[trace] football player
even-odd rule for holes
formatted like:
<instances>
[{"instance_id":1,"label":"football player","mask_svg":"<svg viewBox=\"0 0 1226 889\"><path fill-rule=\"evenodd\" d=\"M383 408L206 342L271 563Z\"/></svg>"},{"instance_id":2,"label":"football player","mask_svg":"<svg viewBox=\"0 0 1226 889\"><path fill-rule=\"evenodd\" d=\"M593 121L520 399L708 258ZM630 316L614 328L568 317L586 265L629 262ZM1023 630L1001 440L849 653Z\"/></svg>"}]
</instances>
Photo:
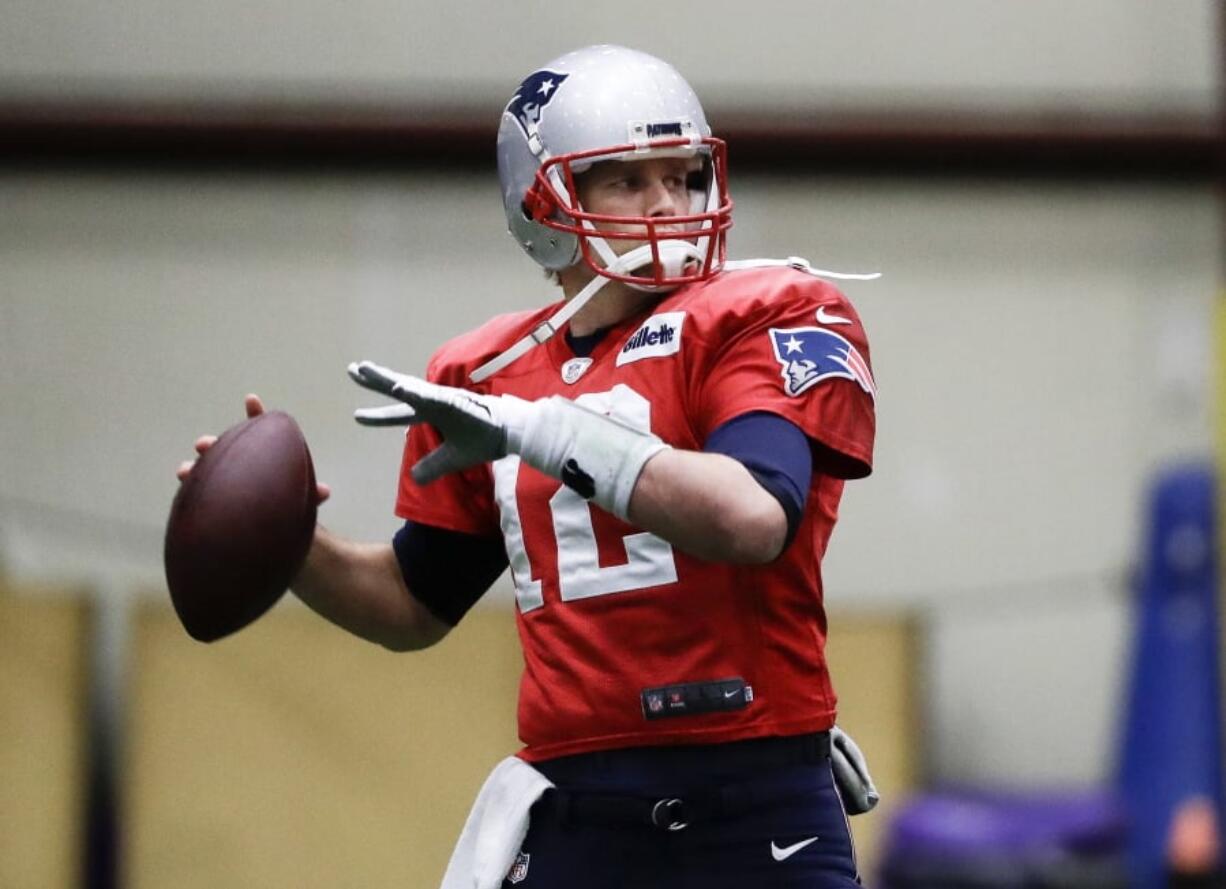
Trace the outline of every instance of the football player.
<instances>
[{"instance_id":1,"label":"football player","mask_svg":"<svg viewBox=\"0 0 1226 889\"><path fill-rule=\"evenodd\" d=\"M875 426L875 388L865 333L853 305L802 259L729 262L724 244L733 219L724 143L712 136L702 108L687 82L664 61L623 47L594 46L564 55L526 77L506 107L498 136L498 168L510 234L560 285L563 299L544 308L498 317L440 347L420 379L365 361L349 367L355 382L396 402L356 412L366 425L409 424L397 505L405 524L390 545L355 544L320 527L294 591L325 618L394 649L424 648L440 640L509 566L525 666L519 695L519 759L546 783L525 802L509 860L496 862L499 881L524 887L834 887L860 884L844 812L870 808L876 796L855 746L835 729L836 699L823 653L827 629L820 567L846 480L870 474Z\"/></svg>"}]
</instances>

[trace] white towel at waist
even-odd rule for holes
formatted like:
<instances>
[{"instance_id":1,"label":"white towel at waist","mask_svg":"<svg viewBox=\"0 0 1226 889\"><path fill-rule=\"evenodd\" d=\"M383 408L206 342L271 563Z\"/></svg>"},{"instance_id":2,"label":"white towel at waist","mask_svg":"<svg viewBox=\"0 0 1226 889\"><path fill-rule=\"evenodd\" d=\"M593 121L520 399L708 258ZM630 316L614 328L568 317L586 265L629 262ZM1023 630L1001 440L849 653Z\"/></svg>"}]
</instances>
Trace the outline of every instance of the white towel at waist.
<instances>
[{"instance_id":1,"label":"white towel at waist","mask_svg":"<svg viewBox=\"0 0 1226 889\"><path fill-rule=\"evenodd\" d=\"M546 777L526 762L514 756L502 760L490 774L479 792L455 847L440 889L498 889L520 850L529 826L529 811L534 802L553 785Z\"/></svg>"}]
</instances>

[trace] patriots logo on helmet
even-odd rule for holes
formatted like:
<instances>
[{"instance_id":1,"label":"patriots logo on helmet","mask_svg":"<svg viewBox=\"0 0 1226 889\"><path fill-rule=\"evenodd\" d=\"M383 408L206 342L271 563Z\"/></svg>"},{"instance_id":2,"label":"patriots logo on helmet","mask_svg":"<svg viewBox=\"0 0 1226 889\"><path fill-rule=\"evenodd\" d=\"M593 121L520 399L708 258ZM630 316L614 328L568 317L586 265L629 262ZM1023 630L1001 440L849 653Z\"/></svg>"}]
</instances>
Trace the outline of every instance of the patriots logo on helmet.
<instances>
[{"instance_id":1,"label":"patriots logo on helmet","mask_svg":"<svg viewBox=\"0 0 1226 889\"><path fill-rule=\"evenodd\" d=\"M823 380L833 378L844 378L856 382L866 393L875 398L876 386L867 362L856 347L844 337L826 329L814 327L784 329L771 328L769 333L775 356L782 366L781 375L785 381L784 390L789 396L798 396Z\"/></svg>"},{"instance_id":2,"label":"patriots logo on helmet","mask_svg":"<svg viewBox=\"0 0 1226 889\"><path fill-rule=\"evenodd\" d=\"M506 107L505 112L513 115L527 138L534 133L541 118L544 109L552 100L557 90L570 75L543 69L532 74L524 80Z\"/></svg>"}]
</instances>

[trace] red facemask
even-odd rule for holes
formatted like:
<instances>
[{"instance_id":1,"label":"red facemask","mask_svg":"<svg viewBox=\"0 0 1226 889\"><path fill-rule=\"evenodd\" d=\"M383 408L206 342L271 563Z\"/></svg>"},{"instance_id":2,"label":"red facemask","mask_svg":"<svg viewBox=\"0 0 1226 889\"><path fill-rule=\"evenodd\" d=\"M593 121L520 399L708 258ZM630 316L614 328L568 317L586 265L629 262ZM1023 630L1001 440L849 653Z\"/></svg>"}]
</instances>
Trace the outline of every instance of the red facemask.
<instances>
[{"instance_id":1,"label":"red facemask","mask_svg":"<svg viewBox=\"0 0 1226 889\"><path fill-rule=\"evenodd\" d=\"M708 137L697 140L686 138L655 139L645 145L629 144L550 157L541 165L524 200L524 210L535 221L550 228L577 236L583 262L598 275L647 289L666 290L712 277L722 269L726 256L726 232L731 228L733 203L727 193L726 152L724 141ZM571 196L577 195L576 168L584 169L601 160L630 159L648 152L691 149L700 144L706 147L710 162L704 174L709 178L705 210L686 215L649 217L619 216L587 212ZM608 253L592 243L598 240L637 242L649 249L635 251L639 268L627 267L625 261L611 263ZM596 228L600 225L633 226L634 231L619 231Z\"/></svg>"}]
</instances>

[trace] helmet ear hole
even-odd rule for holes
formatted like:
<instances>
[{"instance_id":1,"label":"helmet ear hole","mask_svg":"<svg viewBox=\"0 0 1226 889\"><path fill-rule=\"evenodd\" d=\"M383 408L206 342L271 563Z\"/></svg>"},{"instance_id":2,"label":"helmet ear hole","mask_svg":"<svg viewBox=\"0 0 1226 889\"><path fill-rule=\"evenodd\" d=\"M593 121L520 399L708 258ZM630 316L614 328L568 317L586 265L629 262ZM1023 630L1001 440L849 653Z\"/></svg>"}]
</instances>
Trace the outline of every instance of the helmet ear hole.
<instances>
[{"instance_id":1,"label":"helmet ear hole","mask_svg":"<svg viewBox=\"0 0 1226 889\"><path fill-rule=\"evenodd\" d=\"M538 183L525 192L523 201L520 206L525 220L538 223L553 216L557 208L557 203L547 189L541 187Z\"/></svg>"}]
</instances>

